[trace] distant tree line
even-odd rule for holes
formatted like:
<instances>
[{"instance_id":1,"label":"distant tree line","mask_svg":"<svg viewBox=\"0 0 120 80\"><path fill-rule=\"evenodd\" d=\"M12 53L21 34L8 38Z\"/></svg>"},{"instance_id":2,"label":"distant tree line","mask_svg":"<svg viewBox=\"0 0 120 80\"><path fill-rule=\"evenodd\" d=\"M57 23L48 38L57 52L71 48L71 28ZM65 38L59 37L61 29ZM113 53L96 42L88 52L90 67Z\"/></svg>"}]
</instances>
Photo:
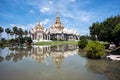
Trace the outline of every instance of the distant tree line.
<instances>
[{"instance_id":1,"label":"distant tree line","mask_svg":"<svg viewBox=\"0 0 120 80\"><path fill-rule=\"evenodd\" d=\"M16 27L11 28L13 29L7 28L4 30L1 26L0 29L0 42L14 43L22 44L26 42L31 43L32 41L30 37L27 37L28 33L28 31L26 30L21 29L23 28L19 28L15 26ZM7 41L5 38L2 38L2 33L5 31L7 33L8 39ZM10 37L11 35L11 39ZM14 39L13 37L14 35Z\"/></svg>"},{"instance_id":2,"label":"distant tree line","mask_svg":"<svg viewBox=\"0 0 120 80\"><path fill-rule=\"evenodd\" d=\"M116 15L118 16L113 16L108 18L102 22L96 22L92 24L89 28L91 37L92 39L96 39L100 41L114 42L117 46L120 40L120 15Z\"/></svg>"}]
</instances>

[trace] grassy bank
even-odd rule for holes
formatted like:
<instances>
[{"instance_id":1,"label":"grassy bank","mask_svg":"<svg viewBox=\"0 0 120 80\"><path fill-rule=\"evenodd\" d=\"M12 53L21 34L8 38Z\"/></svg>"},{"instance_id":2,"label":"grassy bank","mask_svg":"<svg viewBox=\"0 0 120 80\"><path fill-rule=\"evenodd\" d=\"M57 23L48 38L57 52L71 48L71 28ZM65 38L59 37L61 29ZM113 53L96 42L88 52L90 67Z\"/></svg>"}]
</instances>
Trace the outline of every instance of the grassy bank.
<instances>
[{"instance_id":1,"label":"grassy bank","mask_svg":"<svg viewBox=\"0 0 120 80\"><path fill-rule=\"evenodd\" d=\"M61 45L66 44L77 45L78 43L78 41L51 41L49 42L38 42L34 44L39 45Z\"/></svg>"}]
</instances>

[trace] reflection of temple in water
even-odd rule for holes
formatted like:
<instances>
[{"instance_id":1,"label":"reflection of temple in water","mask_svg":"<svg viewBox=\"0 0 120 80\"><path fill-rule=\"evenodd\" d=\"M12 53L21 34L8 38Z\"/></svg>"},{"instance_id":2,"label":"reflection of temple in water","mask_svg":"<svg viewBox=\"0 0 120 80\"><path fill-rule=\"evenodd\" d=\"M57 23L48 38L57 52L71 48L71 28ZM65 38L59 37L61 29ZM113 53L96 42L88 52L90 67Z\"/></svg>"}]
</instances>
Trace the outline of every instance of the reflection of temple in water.
<instances>
[{"instance_id":1,"label":"reflection of temple in water","mask_svg":"<svg viewBox=\"0 0 120 80\"><path fill-rule=\"evenodd\" d=\"M30 57L33 59L37 60L38 62L42 63L42 61L48 57L49 57L57 64L57 68L60 68L61 64L63 61L65 57L71 56L78 53L76 53L77 47L78 46L72 45L60 45L58 46L52 46L50 47L46 46L48 47L38 46L34 46L31 51Z\"/></svg>"},{"instance_id":2,"label":"reflection of temple in water","mask_svg":"<svg viewBox=\"0 0 120 80\"><path fill-rule=\"evenodd\" d=\"M21 49L17 48L11 48L7 49L7 48L5 49L9 52L4 57L0 55L0 62L3 62L4 60L9 61L17 62L25 58L28 58L29 57L33 59L39 61L37 62L41 63L45 61L50 62L46 60L49 59L49 58L56 63L57 67L58 68L62 67L61 66L62 61L63 62L66 57L71 56L77 54L77 46L73 45L65 45L49 46L36 46L34 45L33 47L29 48L19 48Z\"/></svg>"}]
</instances>

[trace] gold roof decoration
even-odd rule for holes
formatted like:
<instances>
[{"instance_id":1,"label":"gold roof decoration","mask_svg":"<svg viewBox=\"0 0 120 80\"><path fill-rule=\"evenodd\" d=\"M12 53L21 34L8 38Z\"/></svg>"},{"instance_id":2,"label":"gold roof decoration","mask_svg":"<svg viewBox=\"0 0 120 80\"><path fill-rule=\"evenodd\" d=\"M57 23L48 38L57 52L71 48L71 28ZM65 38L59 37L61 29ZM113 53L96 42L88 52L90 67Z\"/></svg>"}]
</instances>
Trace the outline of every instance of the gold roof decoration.
<instances>
[{"instance_id":1,"label":"gold roof decoration","mask_svg":"<svg viewBox=\"0 0 120 80\"><path fill-rule=\"evenodd\" d=\"M44 27L40 24L40 19L38 23L38 24L35 28L36 31L44 31Z\"/></svg>"},{"instance_id":2,"label":"gold roof decoration","mask_svg":"<svg viewBox=\"0 0 120 80\"><path fill-rule=\"evenodd\" d=\"M51 27L53 29L63 30L64 29L64 25L61 23L59 15L58 9L57 7L56 16L56 20Z\"/></svg>"}]
</instances>

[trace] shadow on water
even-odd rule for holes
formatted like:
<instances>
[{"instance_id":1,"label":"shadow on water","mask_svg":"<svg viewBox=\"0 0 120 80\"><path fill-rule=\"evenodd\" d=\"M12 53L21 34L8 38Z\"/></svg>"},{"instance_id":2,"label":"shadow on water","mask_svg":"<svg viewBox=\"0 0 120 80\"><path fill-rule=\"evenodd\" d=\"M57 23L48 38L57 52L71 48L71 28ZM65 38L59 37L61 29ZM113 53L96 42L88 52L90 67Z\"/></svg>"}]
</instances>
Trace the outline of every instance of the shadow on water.
<instances>
[{"instance_id":1,"label":"shadow on water","mask_svg":"<svg viewBox=\"0 0 120 80\"><path fill-rule=\"evenodd\" d=\"M86 57L87 61L85 66L87 69L87 70L96 74L102 74L107 76L109 80L120 80L120 62L113 61L109 61L105 59L97 59L99 60L95 59L87 59ZM85 51L80 49L79 48L78 53L81 57L85 57Z\"/></svg>"},{"instance_id":2,"label":"shadow on water","mask_svg":"<svg viewBox=\"0 0 120 80\"><path fill-rule=\"evenodd\" d=\"M87 69L95 73L105 74L108 78L108 79L113 80L119 80L120 78L120 66L119 68L120 64L119 62L113 62L105 60L94 60L88 59L86 65Z\"/></svg>"},{"instance_id":3,"label":"shadow on water","mask_svg":"<svg viewBox=\"0 0 120 80\"><path fill-rule=\"evenodd\" d=\"M1 55L0 57L0 61L1 63L4 59Z\"/></svg>"}]
</instances>

